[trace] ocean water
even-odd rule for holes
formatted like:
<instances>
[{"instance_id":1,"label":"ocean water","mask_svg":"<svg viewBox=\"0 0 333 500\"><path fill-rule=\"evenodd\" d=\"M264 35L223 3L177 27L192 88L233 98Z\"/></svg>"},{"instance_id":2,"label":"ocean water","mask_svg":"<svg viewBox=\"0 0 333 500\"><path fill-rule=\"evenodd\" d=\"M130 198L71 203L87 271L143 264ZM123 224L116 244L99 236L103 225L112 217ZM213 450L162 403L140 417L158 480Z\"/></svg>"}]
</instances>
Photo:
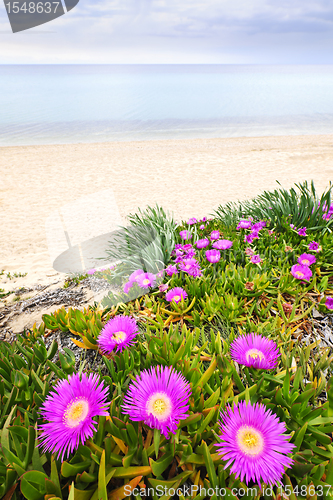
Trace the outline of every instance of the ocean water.
<instances>
[{"instance_id":1,"label":"ocean water","mask_svg":"<svg viewBox=\"0 0 333 500\"><path fill-rule=\"evenodd\" d=\"M17 145L143 140L313 134L333 133L333 65L287 65L283 66L239 65L0 65L0 146Z\"/></svg>"}]
</instances>

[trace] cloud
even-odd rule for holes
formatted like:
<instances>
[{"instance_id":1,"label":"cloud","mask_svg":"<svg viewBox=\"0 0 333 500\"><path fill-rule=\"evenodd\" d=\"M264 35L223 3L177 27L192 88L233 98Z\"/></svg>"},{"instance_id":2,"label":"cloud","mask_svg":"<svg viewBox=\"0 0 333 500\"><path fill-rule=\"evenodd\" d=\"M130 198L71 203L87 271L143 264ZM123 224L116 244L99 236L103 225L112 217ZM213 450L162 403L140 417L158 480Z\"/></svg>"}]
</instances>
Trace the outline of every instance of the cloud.
<instances>
[{"instance_id":1,"label":"cloud","mask_svg":"<svg viewBox=\"0 0 333 500\"><path fill-rule=\"evenodd\" d=\"M29 62L54 62L139 63L176 62L247 63L320 62L333 63L333 5L331 0L260 0L204 0L86 0L82 0L71 12L40 28L36 31L57 31L43 36L43 43L33 42L28 32L9 36L9 25L4 8L0 9L0 32L4 32L0 45L0 62L21 62L24 58Z\"/></svg>"}]
</instances>

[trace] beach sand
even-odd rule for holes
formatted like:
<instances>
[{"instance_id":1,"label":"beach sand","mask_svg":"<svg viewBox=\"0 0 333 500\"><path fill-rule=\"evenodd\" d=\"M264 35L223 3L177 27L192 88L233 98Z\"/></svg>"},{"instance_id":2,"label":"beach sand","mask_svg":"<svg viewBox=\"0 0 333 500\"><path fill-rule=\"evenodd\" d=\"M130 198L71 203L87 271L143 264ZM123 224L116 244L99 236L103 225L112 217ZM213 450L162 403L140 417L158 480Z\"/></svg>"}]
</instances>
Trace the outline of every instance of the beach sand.
<instances>
[{"instance_id":1,"label":"beach sand","mask_svg":"<svg viewBox=\"0 0 333 500\"><path fill-rule=\"evenodd\" d=\"M0 241L0 269L13 272L28 272L27 277L14 280L1 280L0 286L6 289L30 284L54 282L60 276L53 268L48 247L45 226L47 218L64 205L70 203L79 203L80 198L87 195L99 197L98 193L108 189L113 191L117 207L124 224L126 215L157 203L164 208L174 212L176 219L208 216L222 203L252 198L263 191L277 188L276 179L286 188L297 182L313 179L319 191L324 189L333 178L333 135L301 136L150 141L8 147L0 147L0 218L1 222Z\"/></svg>"}]
</instances>

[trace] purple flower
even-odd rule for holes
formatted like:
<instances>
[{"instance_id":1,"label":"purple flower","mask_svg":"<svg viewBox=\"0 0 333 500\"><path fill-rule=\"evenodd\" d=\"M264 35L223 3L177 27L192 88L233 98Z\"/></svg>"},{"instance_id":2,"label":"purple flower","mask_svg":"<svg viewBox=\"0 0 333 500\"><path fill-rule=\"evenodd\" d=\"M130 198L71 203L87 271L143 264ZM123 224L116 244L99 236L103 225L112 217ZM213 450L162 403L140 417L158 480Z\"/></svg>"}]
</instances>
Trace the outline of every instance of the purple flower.
<instances>
[{"instance_id":1,"label":"purple flower","mask_svg":"<svg viewBox=\"0 0 333 500\"><path fill-rule=\"evenodd\" d=\"M58 454L58 458L62 460L67 451L67 457L89 438L91 438L97 429L97 424L92 418L96 416L108 416L107 409L108 405L106 401L108 389L104 387L97 374L89 374L83 373L81 381L79 373L68 376L68 380L64 379L57 382L48 396L40 409L40 413L43 419L48 420L48 423L37 426L42 430L40 437L40 442L38 446L42 446L45 451Z\"/></svg>"},{"instance_id":2,"label":"purple flower","mask_svg":"<svg viewBox=\"0 0 333 500\"><path fill-rule=\"evenodd\" d=\"M180 263L179 268L180 270L185 272L195 277L201 276L201 272L199 263L195 258L191 258L189 259L185 259Z\"/></svg>"},{"instance_id":3,"label":"purple flower","mask_svg":"<svg viewBox=\"0 0 333 500\"><path fill-rule=\"evenodd\" d=\"M203 224L199 226L200 231L201 230L204 230L205 228L205 224L204 226Z\"/></svg>"},{"instance_id":4,"label":"purple flower","mask_svg":"<svg viewBox=\"0 0 333 500\"><path fill-rule=\"evenodd\" d=\"M220 250L226 250L232 247L233 243L232 241L223 239L224 240L218 240L216 241L212 244L213 248Z\"/></svg>"},{"instance_id":5,"label":"purple flower","mask_svg":"<svg viewBox=\"0 0 333 500\"><path fill-rule=\"evenodd\" d=\"M133 283L137 281L137 279L140 275L144 274L144 270L140 269L139 269L135 271L129 276L128 280Z\"/></svg>"},{"instance_id":6,"label":"purple flower","mask_svg":"<svg viewBox=\"0 0 333 500\"><path fill-rule=\"evenodd\" d=\"M316 258L313 255L304 253L298 257L298 263L305 266L309 266L316 262Z\"/></svg>"},{"instance_id":7,"label":"purple flower","mask_svg":"<svg viewBox=\"0 0 333 500\"><path fill-rule=\"evenodd\" d=\"M279 351L275 342L257 334L252 333L240 336L230 345L231 358L239 364L259 369L272 369L276 368L278 361L278 357L280 356Z\"/></svg>"},{"instance_id":8,"label":"purple flower","mask_svg":"<svg viewBox=\"0 0 333 500\"><path fill-rule=\"evenodd\" d=\"M191 239L193 235L192 234L191 232L187 230L182 230L184 231L180 231L179 236L180 234L181 239L186 240L187 240Z\"/></svg>"},{"instance_id":9,"label":"purple flower","mask_svg":"<svg viewBox=\"0 0 333 500\"><path fill-rule=\"evenodd\" d=\"M202 222L206 222L207 221L207 217L203 217Z\"/></svg>"},{"instance_id":10,"label":"purple flower","mask_svg":"<svg viewBox=\"0 0 333 500\"><path fill-rule=\"evenodd\" d=\"M143 273L137 277L136 281L140 287L146 289L150 288L154 288L156 284L156 277L154 274L150 273Z\"/></svg>"},{"instance_id":11,"label":"purple flower","mask_svg":"<svg viewBox=\"0 0 333 500\"><path fill-rule=\"evenodd\" d=\"M205 253L207 260L211 263L216 263L220 260L221 256L220 252L221 251L213 249L215 250L207 250Z\"/></svg>"},{"instance_id":12,"label":"purple flower","mask_svg":"<svg viewBox=\"0 0 333 500\"><path fill-rule=\"evenodd\" d=\"M187 223L188 225L192 225L197 223L197 219L195 218L190 218L188 222Z\"/></svg>"},{"instance_id":13,"label":"purple flower","mask_svg":"<svg viewBox=\"0 0 333 500\"><path fill-rule=\"evenodd\" d=\"M211 240L215 240L219 239L220 235L220 232L217 230L215 230L211 232L210 236Z\"/></svg>"},{"instance_id":14,"label":"purple flower","mask_svg":"<svg viewBox=\"0 0 333 500\"><path fill-rule=\"evenodd\" d=\"M307 281L312 277L312 273L311 269L307 266L303 265L297 265L297 264L292 266L291 270L291 274L292 274L294 278Z\"/></svg>"},{"instance_id":15,"label":"purple flower","mask_svg":"<svg viewBox=\"0 0 333 500\"><path fill-rule=\"evenodd\" d=\"M170 302L174 301L178 304L181 300L185 300L188 296L186 292L183 288L177 287L172 289L171 289L166 293L165 298L168 302Z\"/></svg>"},{"instance_id":16,"label":"purple flower","mask_svg":"<svg viewBox=\"0 0 333 500\"><path fill-rule=\"evenodd\" d=\"M159 429L168 440L170 432L175 434L180 420L186 419L188 415L187 412L189 408L189 398L191 394L191 389L189 384L183 376L171 367L167 367L157 366L157 367L142 371L140 375L130 384L122 406L122 413L129 415L130 420L135 421L142 421L152 429Z\"/></svg>"},{"instance_id":17,"label":"purple flower","mask_svg":"<svg viewBox=\"0 0 333 500\"><path fill-rule=\"evenodd\" d=\"M325 305L328 309L333 309L333 298L329 296L326 298Z\"/></svg>"},{"instance_id":18,"label":"purple flower","mask_svg":"<svg viewBox=\"0 0 333 500\"><path fill-rule=\"evenodd\" d=\"M164 292L168 290L169 286L166 284L160 284L158 288L159 288L159 291L163 293Z\"/></svg>"},{"instance_id":19,"label":"purple flower","mask_svg":"<svg viewBox=\"0 0 333 500\"><path fill-rule=\"evenodd\" d=\"M245 254L248 256L253 256L254 254L254 250L248 247L248 248L245 249Z\"/></svg>"},{"instance_id":20,"label":"purple flower","mask_svg":"<svg viewBox=\"0 0 333 500\"><path fill-rule=\"evenodd\" d=\"M210 243L210 241L206 238L202 239L199 239L195 244L199 250L200 249L207 247Z\"/></svg>"},{"instance_id":21,"label":"purple flower","mask_svg":"<svg viewBox=\"0 0 333 500\"><path fill-rule=\"evenodd\" d=\"M97 270L93 268L93 269L88 270L87 273L88 275L92 275L97 272Z\"/></svg>"},{"instance_id":22,"label":"purple flower","mask_svg":"<svg viewBox=\"0 0 333 500\"><path fill-rule=\"evenodd\" d=\"M133 340L139 332L135 319L128 316L117 315L106 323L104 327L101 331L98 337L97 342L102 352L107 354L111 353L114 349L118 352L133 344Z\"/></svg>"},{"instance_id":23,"label":"purple flower","mask_svg":"<svg viewBox=\"0 0 333 500\"><path fill-rule=\"evenodd\" d=\"M128 282L124 284L123 289L124 293L128 294L129 291L132 287L134 283L133 281L128 281Z\"/></svg>"},{"instance_id":24,"label":"purple flower","mask_svg":"<svg viewBox=\"0 0 333 500\"><path fill-rule=\"evenodd\" d=\"M319 248L319 244L317 242L313 241L309 243L308 247L310 251L317 251Z\"/></svg>"},{"instance_id":25,"label":"purple flower","mask_svg":"<svg viewBox=\"0 0 333 500\"><path fill-rule=\"evenodd\" d=\"M252 234L247 234L246 236L245 234L244 242L251 244L255 238L256 237Z\"/></svg>"},{"instance_id":26,"label":"purple flower","mask_svg":"<svg viewBox=\"0 0 333 500\"><path fill-rule=\"evenodd\" d=\"M292 229L296 229L296 226L295 225L291 223L290 226Z\"/></svg>"},{"instance_id":27,"label":"purple flower","mask_svg":"<svg viewBox=\"0 0 333 500\"><path fill-rule=\"evenodd\" d=\"M169 276L171 276L175 274L178 274L178 270L176 265L170 265L172 264L168 265L166 269L165 270L166 274Z\"/></svg>"},{"instance_id":28,"label":"purple flower","mask_svg":"<svg viewBox=\"0 0 333 500\"><path fill-rule=\"evenodd\" d=\"M266 221L262 221L258 222L254 224L252 224L251 229L253 231L259 231L265 227L266 225Z\"/></svg>"},{"instance_id":29,"label":"purple flower","mask_svg":"<svg viewBox=\"0 0 333 500\"><path fill-rule=\"evenodd\" d=\"M252 259L250 259L253 264L258 264L263 260L261 259L259 254L255 254L257 255L254 255L250 258Z\"/></svg>"},{"instance_id":30,"label":"purple flower","mask_svg":"<svg viewBox=\"0 0 333 500\"><path fill-rule=\"evenodd\" d=\"M298 230L298 235L303 236L307 236L306 233L307 228L305 227L301 228Z\"/></svg>"},{"instance_id":31,"label":"purple flower","mask_svg":"<svg viewBox=\"0 0 333 500\"><path fill-rule=\"evenodd\" d=\"M218 452L226 463L225 468L230 467L230 472L234 474L236 478L240 477L241 482L245 479L247 485L252 480L260 484L261 482L272 485L280 483L285 470L293 464L293 460L286 455L291 453L296 446L288 442L288 436L284 434L286 430L285 422L280 422L276 415L272 414L271 410L257 403L253 405L249 402L241 401L232 408L228 405L225 411L220 413L222 420L220 421L221 433L220 437L221 443L217 444Z\"/></svg>"},{"instance_id":32,"label":"purple flower","mask_svg":"<svg viewBox=\"0 0 333 500\"><path fill-rule=\"evenodd\" d=\"M237 230L244 229L249 229L251 226L251 221L249 220L240 220L236 228Z\"/></svg>"}]
</instances>

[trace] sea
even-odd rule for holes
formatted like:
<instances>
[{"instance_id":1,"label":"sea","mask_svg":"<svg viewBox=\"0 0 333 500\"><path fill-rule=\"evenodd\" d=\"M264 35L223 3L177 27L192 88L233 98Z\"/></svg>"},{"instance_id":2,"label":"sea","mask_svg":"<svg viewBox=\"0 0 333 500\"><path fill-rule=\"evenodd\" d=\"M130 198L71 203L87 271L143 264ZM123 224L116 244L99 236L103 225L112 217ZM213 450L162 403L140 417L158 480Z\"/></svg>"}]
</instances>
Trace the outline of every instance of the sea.
<instances>
[{"instance_id":1,"label":"sea","mask_svg":"<svg viewBox=\"0 0 333 500\"><path fill-rule=\"evenodd\" d=\"M151 140L293 135L333 133L333 65L0 65L0 146Z\"/></svg>"}]
</instances>

